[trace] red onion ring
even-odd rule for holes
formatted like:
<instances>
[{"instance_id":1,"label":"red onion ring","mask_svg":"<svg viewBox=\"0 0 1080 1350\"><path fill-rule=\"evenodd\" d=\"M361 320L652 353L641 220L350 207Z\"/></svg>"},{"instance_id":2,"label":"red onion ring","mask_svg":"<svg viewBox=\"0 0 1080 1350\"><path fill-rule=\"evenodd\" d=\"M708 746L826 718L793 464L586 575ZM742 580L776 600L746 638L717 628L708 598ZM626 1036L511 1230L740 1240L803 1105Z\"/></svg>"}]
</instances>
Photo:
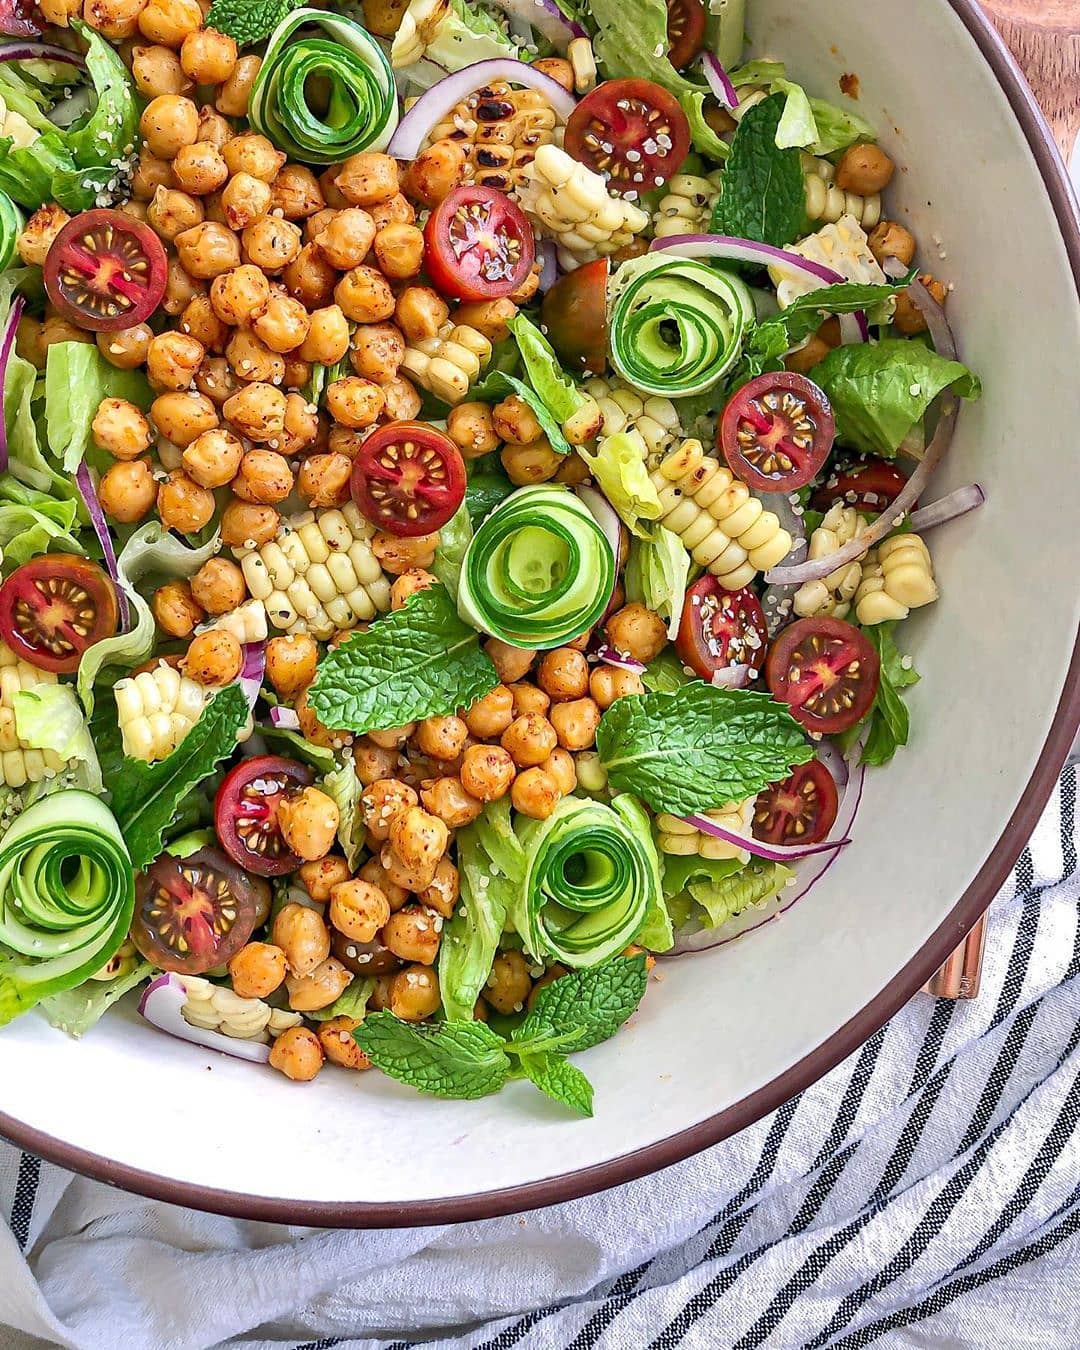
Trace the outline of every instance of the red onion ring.
<instances>
[{"instance_id":1,"label":"red onion ring","mask_svg":"<svg viewBox=\"0 0 1080 1350\"><path fill-rule=\"evenodd\" d=\"M494 0L495 4L509 16L520 20L538 32L563 54L570 42L576 38L587 38L588 34L581 25L565 16L553 0Z\"/></svg>"},{"instance_id":2,"label":"red onion ring","mask_svg":"<svg viewBox=\"0 0 1080 1350\"><path fill-rule=\"evenodd\" d=\"M958 488L938 500L912 512L910 522L912 529L917 532L924 532L937 526L946 523L982 506L986 499L984 490L979 484L973 483Z\"/></svg>"},{"instance_id":3,"label":"red onion ring","mask_svg":"<svg viewBox=\"0 0 1080 1350\"><path fill-rule=\"evenodd\" d=\"M719 58L713 52L705 52L702 59L703 71L711 92L721 106L729 110L737 108L740 103L739 96Z\"/></svg>"},{"instance_id":4,"label":"red onion ring","mask_svg":"<svg viewBox=\"0 0 1080 1350\"><path fill-rule=\"evenodd\" d=\"M176 1038L204 1048L216 1050L240 1059L261 1063L268 1063L270 1046L262 1042L229 1037L222 1033L193 1026L183 1018L182 1009L188 1000L186 989L181 978L172 972L158 975L145 989L139 1001L138 1011L151 1025Z\"/></svg>"},{"instance_id":5,"label":"red onion ring","mask_svg":"<svg viewBox=\"0 0 1080 1350\"><path fill-rule=\"evenodd\" d=\"M126 630L130 623L130 606L126 590L120 576L114 546L89 467L84 458L76 471L75 480L89 515L93 529L101 547L107 571L114 583L117 597L119 615L122 629Z\"/></svg>"},{"instance_id":6,"label":"red onion ring","mask_svg":"<svg viewBox=\"0 0 1080 1350\"><path fill-rule=\"evenodd\" d=\"M839 848L851 842L850 838L828 839L812 845L797 845L793 846L773 845L752 836L746 836L718 825L705 814L693 813L682 818L687 823L704 833L740 848L753 855L777 862L795 861L805 857Z\"/></svg>"},{"instance_id":7,"label":"red onion ring","mask_svg":"<svg viewBox=\"0 0 1080 1350\"><path fill-rule=\"evenodd\" d=\"M792 494L776 493L769 496L768 508L776 514L783 528L791 535L793 542L787 557L791 558L798 554L804 554L809 545L803 508L796 509L796 503L791 500ZM768 585L760 598L766 621L768 636L773 639L794 617L793 600L797 585Z\"/></svg>"},{"instance_id":8,"label":"red onion ring","mask_svg":"<svg viewBox=\"0 0 1080 1350\"><path fill-rule=\"evenodd\" d=\"M0 472L7 472L9 465L9 450L7 441L4 396L7 368L16 338L18 324L24 308L25 302L22 296L17 296L13 302L0 341Z\"/></svg>"},{"instance_id":9,"label":"red onion ring","mask_svg":"<svg viewBox=\"0 0 1080 1350\"><path fill-rule=\"evenodd\" d=\"M543 295L555 284L559 275L557 259L557 249L553 239L542 239L537 246L537 255L541 263L541 269L539 277L539 290Z\"/></svg>"},{"instance_id":10,"label":"red onion ring","mask_svg":"<svg viewBox=\"0 0 1080 1350\"><path fill-rule=\"evenodd\" d=\"M610 665L640 675L647 669L644 664L630 657L625 656L609 646L603 645L597 649L595 654L598 660Z\"/></svg>"},{"instance_id":11,"label":"red onion ring","mask_svg":"<svg viewBox=\"0 0 1080 1350\"><path fill-rule=\"evenodd\" d=\"M239 682L249 705L249 710L253 710L262 687L265 670L266 642L254 642L243 645L243 666L239 677Z\"/></svg>"},{"instance_id":12,"label":"red onion ring","mask_svg":"<svg viewBox=\"0 0 1080 1350\"><path fill-rule=\"evenodd\" d=\"M0 45L0 61L45 60L63 62L85 69L85 58L74 52L55 44L40 42L14 42Z\"/></svg>"}]
</instances>

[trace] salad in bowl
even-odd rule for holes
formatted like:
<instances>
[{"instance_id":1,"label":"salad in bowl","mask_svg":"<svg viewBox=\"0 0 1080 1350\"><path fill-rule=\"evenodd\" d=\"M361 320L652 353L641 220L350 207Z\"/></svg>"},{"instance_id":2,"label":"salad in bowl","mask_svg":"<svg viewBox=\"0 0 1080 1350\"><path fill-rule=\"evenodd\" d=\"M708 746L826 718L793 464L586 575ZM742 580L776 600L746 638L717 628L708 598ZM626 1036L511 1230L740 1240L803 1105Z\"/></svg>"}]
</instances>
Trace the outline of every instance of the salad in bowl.
<instances>
[{"instance_id":1,"label":"salad in bowl","mask_svg":"<svg viewBox=\"0 0 1080 1350\"><path fill-rule=\"evenodd\" d=\"M885 765L910 736L903 690L918 678L896 626L939 596L929 532L982 502L977 484L931 500L962 402L980 395L947 320L948 281L925 270L926 248L889 211L895 163L849 97L830 104L796 83L781 60L742 61L743 6L695 0L418 0L291 8L280 0L48 0L3 4L0 16L0 359L3 383L0 502L0 1024L31 1012L78 1036L131 990L157 1030L310 1081L330 1062L451 1098L482 1097L520 1076L574 1112L592 1113L592 1087L571 1056L613 1035L640 1004L655 964L746 936L802 899L852 838L866 770Z\"/></svg>"}]
</instances>

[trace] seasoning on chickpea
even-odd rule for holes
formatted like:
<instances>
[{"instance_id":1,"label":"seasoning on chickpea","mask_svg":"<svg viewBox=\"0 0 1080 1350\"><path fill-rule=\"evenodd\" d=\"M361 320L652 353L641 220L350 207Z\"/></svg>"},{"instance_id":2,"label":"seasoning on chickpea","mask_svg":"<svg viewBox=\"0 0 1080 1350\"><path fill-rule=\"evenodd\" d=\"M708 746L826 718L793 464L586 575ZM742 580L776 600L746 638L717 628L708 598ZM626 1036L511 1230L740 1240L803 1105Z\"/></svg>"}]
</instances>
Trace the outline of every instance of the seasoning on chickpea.
<instances>
[{"instance_id":1,"label":"seasoning on chickpea","mask_svg":"<svg viewBox=\"0 0 1080 1350\"><path fill-rule=\"evenodd\" d=\"M195 599L190 583L183 580L175 580L166 583L155 591L151 600L151 610L158 625L169 637L188 638L198 624L202 623L206 616L201 606Z\"/></svg>"},{"instance_id":2,"label":"seasoning on chickpea","mask_svg":"<svg viewBox=\"0 0 1080 1350\"><path fill-rule=\"evenodd\" d=\"M528 672L537 654L535 650L522 649L508 644L497 638L491 636L484 644L484 649L494 665L500 680L504 685L510 685L522 679Z\"/></svg>"},{"instance_id":3,"label":"seasoning on chickpea","mask_svg":"<svg viewBox=\"0 0 1080 1350\"><path fill-rule=\"evenodd\" d=\"M288 994L289 1007L295 1011L313 1012L329 1006L338 999L354 978L353 973L334 957L330 957L305 976L287 975L285 983Z\"/></svg>"},{"instance_id":4,"label":"seasoning on chickpea","mask_svg":"<svg viewBox=\"0 0 1080 1350\"><path fill-rule=\"evenodd\" d=\"M543 762L559 742L553 725L541 713L529 712L517 717L502 735L500 743L519 767L526 768L536 766Z\"/></svg>"},{"instance_id":5,"label":"seasoning on chickpea","mask_svg":"<svg viewBox=\"0 0 1080 1350\"><path fill-rule=\"evenodd\" d=\"M452 408L447 418L447 433L467 459L483 456L499 448L500 438L495 428L492 411L488 404L467 401Z\"/></svg>"},{"instance_id":6,"label":"seasoning on chickpea","mask_svg":"<svg viewBox=\"0 0 1080 1350\"><path fill-rule=\"evenodd\" d=\"M238 58L232 72L218 89L215 104L216 109L225 116L238 118L247 116L250 94L262 62L259 56L245 55Z\"/></svg>"},{"instance_id":7,"label":"seasoning on chickpea","mask_svg":"<svg viewBox=\"0 0 1080 1350\"><path fill-rule=\"evenodd\" d=\"M237 680L243 665L243 650L238 640L233 634L222 629L211 629L194 637L182 662L183 671L197 683L206 686L223 686Z\"/></svg>"},{"instance_id":8,"label":"seasoning on chickpea","mask_svg":"<svg viewBox=\"0 0 1080 1350\"><path fill-rule=\"evenodd\" d=\"M150 511L157 499L157 485L148 459L134 459L124 463L115 464L103 474L98 487L98 499L105 514L122 525L131 525L140 520Z\"/></svg>"},{"instance_id":9,"label":"seasoning on chickpea","mask_svg":"<svg viewBox=\"0 0 1080 1350\"><path fill-rule=\"evenodd\" d=\"M239 469L244 452L241 442L229 432L218 428L204 432L183 449L182 462L185 472L197 483L207 489L222 487L234 478Z\"/></svg>"},{"instance_id":10,"label":"seasoning on chickpea","mask_svg":"<svg viewBox=\"0 0 1080 1350\"><path fill-rule=\"evenodd\" d=\"M210 280L241 265L240 243L235 233L224 225L215 222L206 221L177 235L174 240L180 263L191 277Z\"/></svg>"},{"instance_id":11,"label":"seasoning on chickpea","mask_svg":"<svg viewBox=\"0 0 1080 1350\"><path fill-rule=\"evenodd\" d=\"M324 1051L318 1037L308 1027L295 1026L287 1029L272 1044L269 1054L269 1065L294 1081L306 1082L314 1079L322 1067L325 1057Z\"/></svg>"},{"instance_id":12,"label":"seasoning on chickpea","mask_svg":"<svg viewBox=\"0 0 1080 1350\"><path fill-rule=\"evenodd\" d=\"M399 1019L405 1021L421 1021L431 1016L438 1009L441 997L437 974L424 964L413 964L396 973L390 978L389 995L389 1010Z\"/></svg>"},{"instance_id":13,"label":"seasoning on chickpea","mask_svg":"<svg viewBox=\"0 0 1080 1350\"><path fill-rule=\"evenodd\" d=\"M320 904L327 904L334 887L350 879L350 870L345 859L335 855L329 855L320 859L303 863L297 873L300 882L313 900Z\"/></svg>"},{"instance_id":14,"label":"seasoning on chickpea","mask_svg":"<svg viewBox=\"0 0 1080 1350\"><path fill-rule=\"evenodd\" d=\"M358 1045L352 1033L361 1025L360 1021L353 1017L342 1015L323 1021L318 1028L317 1034L327 1060L340 1067L356 1071L363 1071L371 1068L371 1062Z\"/></svg>"},{"instance_id":15,"label":"seasoning on chickpea","mask_svg":"<svg viewBox=\"0 0 1080 1350\"><path fill-rule=\"evenodd\" d=\"M520 951L511 950L498 953L494 959L491 971L483 990L485 1001L498 1012L509 1015L523 1010L532 988L532 981L526 959Z\"/></svg>"},{"instance_id":16,"label":"seasoning on chickpea","mask_svg":"<svg viewBox=\"0 0 1080 1350\"><path fill-rule=\"evenodd\" d=\"M310 508L317 509L344 505L350 498L350 482L353 462L345 455L338 452L308 456L301 464L296 480L296 491Z\"/></svg>"},{"instance_id":17,"label":"seasoning on chickpea","mask_svg":"<svg viewBox=\"0 0 1080 1350\"><path fill-rule=\"evenodd\" d=\"M181 470L171 472L166 480L159 485L157 495L157 509L163 525L184 534L196 534L210 522L214 515L215 505L212 493L195 482Z\"/></svg>"},{"instance_id":18,"label":"seasoning on chickpea","mask_svg":"<svg viewBox=\"0 0 1080 1350\"><path fill-rule=\"evenodd\" d=\"M265 214L270 206L272 193L269 184L249 173L239 172L228 179L221 193L221 204L226 223L232 230L243 230Z\"/></svg>"},{"instance_id":19,"label":"seasoning on chickpea","mask_svg":"<svg viewBox=\"0 0 1080 1350\"><path fill-rule=\"evenodd\" d=\"M299 349L301 359L325 365L332 365L343 358L349 349L349 327L345 316L339 305L330 305L316 310L310 314L308 332Z\"/></svg>"},{"instance_id":20,"label":"seasoning on chickpea","mask_svg":"<svg viewBox=\"0 0 1080 1350\"><path fill-rule=\"evenodd\" d=\"M511 787L511 800L515 810L534 819L546 819L554 810L561 796L557 780L542 767L530 767L517 775Z\"/></svg>"},{"instance_id":21,"label":"seasoning on chickpea","mask_svg":"<svg viewBox=\"0 0 1080 1350\"><path fill-rule=\"evenodd\" d=\"M364 880L357 878L337 884L331 890L328 915L332 926L346 936L362 942L370 942L389 919L391 914L389 902L384 892L378 887Z\"/></svg>"},{"instance_id":22,"label":"seasoning on chickpea","mask_svg":"<svg viewBox=\"0 0 1080 1350\"><path fill-rule=\"evenodd\" d=\"M646 665L661 653L667 642L667 626L660 616L640 603L630 603L618 610L608 618L605 628L609 644L619 652Z\"/></svg>"},{"instance_id":23,"label":"seasoning on chickpea","mask_svg":"<svg viewBox=\"0 0 1080 1350\"><path fill-rule=\"evenodd\" d=\"M334 298L346 317L360 323L366 324L388 319L395 313L395 297L388 280L380 271L367 265L360 265L349 270L334 287Z\"/></svg>"},{"instance_id":24,"label":"seasoning on chickpea","mask_svg":"<svg viewBox=\"0 0 1080 1350\"><path fill-rule=\"evenodd\" d=\"M286 963L285 956L281 949L272 944L256 941L247 944L227 963L233 990L239 997L264 999L280 987L286 977Z\"/></svg>"},{"instance_id":25,"label":"seasoning on chickpea","mask_svg":"<svg viewBox=\"0 0 1080 1350\"><path fill-rule=\"evenodd\" d=\"M354 155L344 162L334 178L335 184L347 201L358 206L369 206L384 202L396 195L399 189L398 166L396 160L385 154L366 151Z\"/></svg>"},{"instance_id":26,"label":"seasoning on chickpea","mask_svg":"<svg viewBox=\"0 0 1080 1350\"><path fill-rule=\"evenodd\" d=\"M171 160L183 146L194 144L198 133L198 108L191 99L179 94L162 94L152 99L146 106L140 118L140 129L147 151L163 160Z\"/></svg>"},{"instance_id":27,"label":"seasoning on chickpea","mask_svg":"<svg viewBox=\"0 0 1080 1350\"><path fill-rule=\"evenodd\" d=\"M105 398L99 404L91 425L91 431L95 444L119 460L131 460L148 451L151 441L151 430L147 417L133 404L121 398Z\"/></svg>"},{"instance_id":28,"label":"seasoning on chickpea","mask_svg":"<svg viewBox=\"0 0 1080 1350\"><path fill-rule=\"evenodd\" d=\"M302 231L294 223L273 215L267 215L258 219L244 229L241 237L245 260L260 267L268 274L278 274L298 257L302 246Z\"/></svg>"},{"instance_id":29,"label":"seasoning on chickpea","mask_svg":"<svg viewBox=\"0 0 1080 1350\"><path fill-rule=\"evenodd\" d=\"M252 548L267 543L277 535L280 525L279 512L272 506L250 504L237 499L228 503L222 512L220 528L223 545L235 548Z\"/></svg>"},{"instance_id":30,"label":"seasoning on chickpea","mask_svg":"<svg viewBox=\"0 0 1080 1350\"><path fill-rule=\"evenodd\" d=\"M459 829L475 820L483 810L484 803L465 790L460 777L448 774L425 782L421 790L421 800L424 807L451 829Z\"/></svg>"},{"instance_id":31,"label":"seasoning on chickpea","mask_svg":"<svg viewBox=\"0 0 1080 1350\"><path fill-rule=\"evenodd\" d=\"M437 957L443 923L443 917L416 902L405 906L390 916L383 928L383 941L389 950L403 960L427 966L432 965Z\"/></svg>"},{"instance_id":32,"label":"seasoning on chickpea","mask_svg":"<svg viewBox=\"0 0 1080 1350\"><path fill-rule=\"evenodd\" d=\"M191 577L191 594L207 613L216 615L226 613L240 605L248 594L242 571L237 564L223 557L216 557L209 560Z\"/></svg>"},{"instance_id":33,"label":"seasoning on chickpea","mask_svg":"<svg viewBox=\"0 0 1080 1350\"><path fill-rule=\"evenodd\" d=\"M496 800L508 791L516 773L516 767L510 753L501 746L473 745L464 750L460 772L461 783L466 792L484 802Z\"/></svg>"},{"instance_id":34,"label":"seasoning on chickpea","mask_svg":"<svg viewBox=\"0 0 1080 1350\"><path fill-rule=\"evenodd\" d=\"M605 710L618 698L633 694L643 694L645 690L640 678L635 672L615 668L608 665L600 665L593 669L590 675L589 688L591 697L601 710Z\"/></svg>"},{"instance_id":35,"label":"seasoning on chickpea","mask_svg":"<svg viewBox=\"0 0 1080 1350\"><path fill-rule=\"evenodd\" d=\"M108 363L118 369L136 369L145 362L146 356L153 333L147 324L141 323L126 329L97 333L96 344L100 353Z\"/></svg>"},{"instance_id":36,"label":"seasoning on chickpea","mask_svg":"<svg viewBox=\"0 0 1080 1350\"><path fill-rule=\"evenodd\" d=\"M374 382L357 376L346 376L330 384L325 390L325 401L328 412L339 423L349 428L360 429L373 425L383 411L385 400L382 388Z\"/></svg>"},{"instance_id":37,"label":"seasoning on chickpea","mask_svg":"<svg viewBox=\"0 0 1080 1350\"><path fill-rule=\"evenodd\" d=\"M316 969L330 955L330 933L321 915L315 910L296 902L288 902L280 909L273 921L270 941L283 953L289 972L295 975L305 975Z\"/></svg>"},{"instance_id":38,"label":"seasoning on chickpea","mask_svg":"<svg viewBox=\"0 0 1080 1350\"><path fill-rule=\"evenodd\" d=\"M287 396L274 386L259 382L255 382L245 386L224 403L222 413L236 433L253 441L265 442L280 436L283 430Z\"/></svg>"},{"instance_id":39,"label":"seasoning on chickpea","mask_svg":"<svg viewBox=\"0 0 1080 1350\"><path fill-rule=\"evenodd\" d=\"M278 805L278 824L286 845L302 859L309 861L323 857L333 846L340 818L337 803L320 789L308 786L298 793L284 798Z\"/></svg>"}]
</instances>

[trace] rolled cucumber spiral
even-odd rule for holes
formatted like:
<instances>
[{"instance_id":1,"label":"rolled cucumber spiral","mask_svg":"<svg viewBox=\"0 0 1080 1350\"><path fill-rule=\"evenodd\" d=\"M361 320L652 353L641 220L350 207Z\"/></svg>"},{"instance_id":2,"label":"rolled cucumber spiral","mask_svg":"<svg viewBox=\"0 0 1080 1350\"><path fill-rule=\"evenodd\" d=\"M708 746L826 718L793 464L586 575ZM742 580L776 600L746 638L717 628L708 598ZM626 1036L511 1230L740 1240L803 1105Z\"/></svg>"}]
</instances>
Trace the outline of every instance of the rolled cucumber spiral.
<instances>
[{"instance_id":1,"label":"rolled cucumber spiral","mask_svg":"<svg viewBox=\"0 0 1080 1350\"><path fill-rule=\"evenodd\" d=\"M522 488L510 494L481 524L469 545L463 561L458 600L459 613L465 622L512 645L529 650L554 648L580 635L600 620L614 586L615 560L610 543L586 506L565 487L547 484Z\"/></svg>"},{"instance_id":2,"label":"rolled cucumber spiral","mask_svg":"<svg viewBox=\"0 0 1080 1350\"><path fill-rule=\"evenodd\" d=\"M44 998L80 984L109 961L128 935L134 904L134 875L127 848L115 819L100 798L79 790L60 790L35 802L21 813L0 840L0 1024L4 1024Z\"/></svg>"},{"instance_id":3,"label":"rolled cucumber spiral","mask_svg":"<svg viewBox=\"0 0 1080 1350\"><path fill-rule=\"evenodd\" d=\"M746 330L754 317L753 299L747 287L738 279L703 262L657 251L631 260L618 269L609 287L610 358L618 373L640 392L675 399L701 393L716 384L738 359Z\"/></svg>"},{"instance_id":4,"label":"rolled cucumber spiral","mask_svg":"<svg viewBox=\"0 0 1080 1350\"><path fill-rule=\"evenodd\" d=\"M547 820L519 822L517 833L528 859L524 882L511 905L511 918L527 949L536 958L556 960L574 969L596 965L618 954L635 938L651 908L661 904L659 864L647 814L632 796L616 796L610 804L573 797L563 797Z\"/></svg>"},{"instance_id":5,"label":"rolled cucumber spiral","mask_svg":"<svg viewBox=\"0 0 1080 1350\"><path fill-rule=\"evenodd\" d=\"M251 94L249 116L251 125L292 158L307 163L337 163L363 150L385 150L398 123L397 96L389 61L369 33L354 20L305 7L288 15L272 33ZM328 36L316 36L315 29Z\"/></svg>"}]
</instances>

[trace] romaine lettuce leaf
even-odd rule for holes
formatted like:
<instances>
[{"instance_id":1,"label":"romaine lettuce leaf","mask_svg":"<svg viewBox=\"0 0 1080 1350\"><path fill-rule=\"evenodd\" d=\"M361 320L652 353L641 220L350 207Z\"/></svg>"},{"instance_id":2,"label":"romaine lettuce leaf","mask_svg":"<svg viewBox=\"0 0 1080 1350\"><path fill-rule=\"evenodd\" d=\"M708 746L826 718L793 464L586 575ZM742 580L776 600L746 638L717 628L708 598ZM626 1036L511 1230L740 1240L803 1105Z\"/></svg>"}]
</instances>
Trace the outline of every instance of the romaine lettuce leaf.
<instances>
[{"instance_id":1,"label":"romaine lettuce leaf","mask_svg":"<svg viewBox=\"0 0 1080 1350\"><path fill-rule=\"evenodd\" d=\"M442 5L436 0L411 0L392 43L391 62L395 70L406 69L424 58L450 74L482 60L519 56L518 48L501 25L478 5L465 0L452 0L441 14Z\"/></svg>"},{"instance_id":2,"label":"romaine lettuce leaf","mask_svg":"<svg viewBox=\"0 0 1080 1350\"><path fill-rule=\"evenodd\" d=\"M41 1001L38 1006L52 1026L76 1038L86 1033L114 1003L153 974L155 969L147 962L138 960L129 970L108 981L90 979L72 989L57 993Z\"/></svg>"},{"instance_id":3,"label":"romaine lettuce leaf","mask_svg":"<svg viewBox=\"0 0 1080 1350\"><path fill-rule=\"evenodd\" d=\"M28 488L10 475L0 480L0 550L5 571L18 566L55 545L60 550L80 554L86 552L73 531L77 530L78 506L74 499L59 500L45 493Z\"/></svg>"},{"instance_id":4,"label":"romaine lettuce leaf","mask_svg":"<svg viewBox=\"0 0 1080 1350\"><path fill-rule=\"evenodd\" d=\"M72 686L39 684L33 688L16 692L12 700L17 736L31 748L55 752L65 763L85 766L86 788L98 794L104 789L97 755L87 722Z\"/></svg>"},{"instance_id":5,"label":"romaine lettuce leaf","mask_svg":"<svg viewBox=\"0 0 1080 1350\"><path fill-rule=\"evenodd\" d=\"M84 457L102 472L113 462L108 455L94 448L91 429L93 418L102 399L112 397L125 399L146 410L154 396L144 375L137 371L120 370L106 362L93 343L65 342L50 345L47 352L45 382L45 418L51 451L68 474L74 474Z\"/></svg>"},{"instance_id":6,"label":"romaine lettuce leaf","mask_svg":"<svg viewBox=\"0 0 1080 1350\"><path fill-rule=\"evenodd\" d=\"M463 501L454 515L439 531L439 542L436 548L431 570L456 602L462 563L474 531L467 501Z\"/></svg>"},{"instance_id":7,"label":"romaine lettuce leaf","mask_svg":"<svg viewBox=\"0 0 1080 1350\"><path fill-rule=\"evenodd\" d=\"M339 813L337 840L344 853L350 870L355 871L359 865L365 842L365 829L360 812L360 798L364 788L358 778L351 759L347 759L343 765L324 775L321 788L337 805Z\"/></svg>"},{"instance_id":8,"label":"romaine lettuce leaf","mask_svg":"<svg viewBox=\"0 0 1080 1350\"><path fill-rule=\"evenodd\" d=\"M639 434L623 431L599 440L595 453L590 454L582 447L578 452L588 465L592 474L610 503L630 532L640 538L649 537L644 522L657 520L662 513L660 499L646 467L643 443Z\"/></svg>"},{"instance_id":9,"label":"romaine lettuce leaf","mask_svg":"<svg viewBox=\"0 0 1080 1350\"><path fill-rule=\"evenodd\" d=\"M649 538L632 540L625 576L627 599L642 603L668 621L668 635L673 642L678 632L692 561L688 551L679 536L664 526L658 526Z\"/></svg>"}]
</instances>

